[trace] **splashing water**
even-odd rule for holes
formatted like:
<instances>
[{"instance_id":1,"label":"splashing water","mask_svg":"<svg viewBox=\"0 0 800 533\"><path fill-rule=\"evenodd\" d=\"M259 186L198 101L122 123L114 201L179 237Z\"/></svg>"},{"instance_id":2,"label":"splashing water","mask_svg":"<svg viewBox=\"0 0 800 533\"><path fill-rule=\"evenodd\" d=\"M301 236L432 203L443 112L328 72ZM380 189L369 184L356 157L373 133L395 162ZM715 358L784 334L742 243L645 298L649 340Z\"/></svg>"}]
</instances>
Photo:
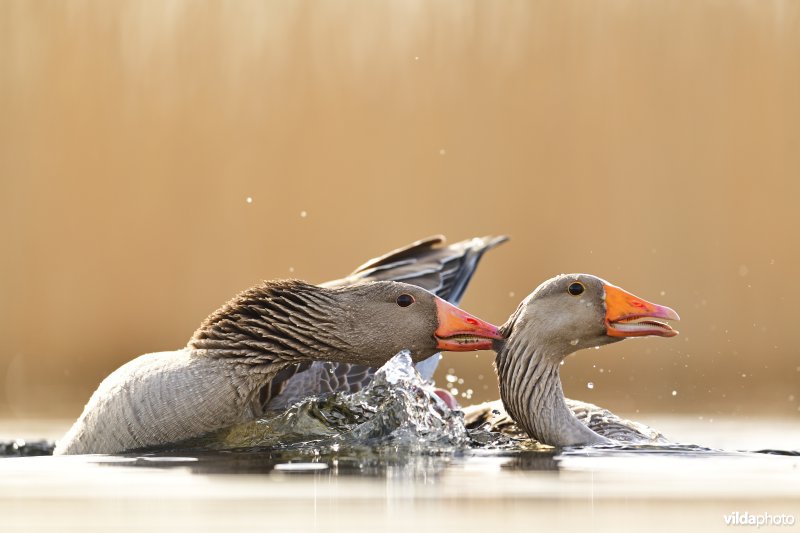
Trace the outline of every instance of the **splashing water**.
<instances>
[{"instance_id":1,"label":"splashing water","mask_svg":"<svg viewBox=\"0 0 800 533\"><path fill-rule=\"evenodd\" d=\"M353 393L338 393L304 399L275 416L235 426L191 443L214 449L229 449L263 447L282 448L312 445L324 447L341 446L374 446L385 445L400 446L415 451L441 451L469 446L473 439L465 427L462 413L450 409L416 371L408 351L402 351L377 371L372 381L363 390Z\"/></svg>"}]
</instances>

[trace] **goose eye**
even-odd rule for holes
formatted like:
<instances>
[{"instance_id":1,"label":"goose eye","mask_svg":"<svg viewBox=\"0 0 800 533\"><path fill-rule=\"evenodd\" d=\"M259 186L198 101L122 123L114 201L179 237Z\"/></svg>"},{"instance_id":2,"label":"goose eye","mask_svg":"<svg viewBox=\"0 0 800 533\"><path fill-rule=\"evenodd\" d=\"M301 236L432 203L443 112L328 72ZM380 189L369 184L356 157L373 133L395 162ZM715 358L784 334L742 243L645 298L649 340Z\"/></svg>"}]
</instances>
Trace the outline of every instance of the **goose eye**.
<instances>
[{"instance_id":1,"label":"goose eye","mask_svg":"<svg viewBox=\"0 0 800 533\"><path fill-rule=\"evenodd\" d=\"M401 307L407 307L414 303L415 301L414 297L409 294L402 294L397 297L396 303Z\"/></svg>"},{"instance_id":2,"label":"goose eye","mask_svg":"<svg viewBox=\"0 0 800 533\"><path fill-rule=\"evenodd\" d=\"M585 289L584 285L579 282L572 282L568 287L568 292L572 295L576 296L581 294L583 293Z\"/></svg>"}]
</instances>

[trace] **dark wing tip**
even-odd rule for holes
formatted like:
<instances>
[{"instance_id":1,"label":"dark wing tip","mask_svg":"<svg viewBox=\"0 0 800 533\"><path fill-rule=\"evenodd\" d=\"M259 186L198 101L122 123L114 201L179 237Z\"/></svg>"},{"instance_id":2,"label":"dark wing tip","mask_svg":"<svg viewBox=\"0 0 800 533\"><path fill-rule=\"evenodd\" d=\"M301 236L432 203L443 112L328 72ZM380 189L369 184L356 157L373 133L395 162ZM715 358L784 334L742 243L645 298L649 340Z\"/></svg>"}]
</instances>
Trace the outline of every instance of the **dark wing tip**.
<instances>
[{"instance_id":1,"label":"dark wing tip","mask_svg":"<svg viewBox=\"0 0 800 533\"><path fill-rule=\"evenodd\" d=\"M464 251L458 260L458 265L455 271L443 278L443 282L438 295L448 301L457 305L462 298L478 264L485 252L509 240L509 236L501 235L499 236L487 236L465 240L450 246L455 247L461 245L460 249Z\"/></svg>"}]
</instances>

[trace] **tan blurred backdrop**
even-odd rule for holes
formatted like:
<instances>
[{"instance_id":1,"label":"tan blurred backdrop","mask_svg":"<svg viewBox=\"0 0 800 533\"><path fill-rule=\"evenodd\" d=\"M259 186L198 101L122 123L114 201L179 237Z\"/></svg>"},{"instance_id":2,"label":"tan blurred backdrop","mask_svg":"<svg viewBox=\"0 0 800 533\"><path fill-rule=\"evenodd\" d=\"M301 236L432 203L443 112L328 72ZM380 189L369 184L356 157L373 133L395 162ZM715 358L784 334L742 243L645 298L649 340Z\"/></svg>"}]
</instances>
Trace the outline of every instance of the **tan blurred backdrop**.
<instances>
[{"instance_id":1,"label":"tan blurred backdrop","mask_svg":"<svg viewBox=\"0 0 800 533\"><path fill-rule=\"evenodd\" d=\"M316 282L341 276L371 256L430 234L443 233L453 240L484 234L510 234L514 240L486 256L462 305L488 320L502 322L528 292L551 275L576 270L600 275L641 296L676 308L682 316L679 338L630 341L570 357L563 371L567 394L621 411L690 412L704 417L761 412L800 418L798 194L800 173L800 3L792 1L588 2L372 1L276 2L128 1L0 1L0 416L75 416L104 375L138 354L182 346L203 317L236 292L264 278L297 277ZM452 368L476 401L497 397L491 353L448 355L438 376Z\"/></svg>"}]
</instances>

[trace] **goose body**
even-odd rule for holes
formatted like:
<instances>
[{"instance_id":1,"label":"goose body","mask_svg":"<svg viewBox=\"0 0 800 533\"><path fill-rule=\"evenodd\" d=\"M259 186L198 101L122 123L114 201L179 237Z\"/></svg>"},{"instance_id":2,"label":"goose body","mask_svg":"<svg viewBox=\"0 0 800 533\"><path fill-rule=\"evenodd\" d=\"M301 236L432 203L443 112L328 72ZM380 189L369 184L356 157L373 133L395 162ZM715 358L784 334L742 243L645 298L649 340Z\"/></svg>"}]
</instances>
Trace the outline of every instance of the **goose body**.
<instances>
[{"instance_id":1,"label":"goose body","mask_svg":"<svg viewBox=\"0 0 800 533\"><path fill-rule=\"evenodd\" d=\"M135 449L175 443L260 416L275 391L272 381L288 368L317 360L377 367L405 348L417 362L442 349L465 351L489 347L491 339L499 338L496 328L447 303L423 289L403 283L382 281L335 288L321 287L294 280L267 282L244 291L209 316L182 349L143 355L120 367L104 380L92 396L78 419L57 445L54 454L117 453Z\"/></svg>"},{"instance_id":2,"label":"goose body","mask_svg":"<svg viewBox=\"0 0 800 533\"><path fill-rule=\"evenodd\" d=\"M670 442L660 432L644 424L623 418L597 405L582 401L565 398L565 405L576 419L591 430L601 436L619 443L665 443ZM516 438L529 438L528 434L516 424L506 411L501 399L463 407L465 425L467 429L481 429L493 432L498 432Z\"/></svg>"},{"instance_id":3,"label":"goose body","mask_svg":"<svg viewBox=\"0 0 800 533\"><path fill-rule=\"evenodd\" d=\"M505 339L495 343L496 356L495 365L499 380L502 403L505 411L515 424L531 437L542 443L557 446L612 444L620 440L635 440L639 434L656 441L660 436L645 426L627 422L596 406L567 400L564 396L560 378L560 361L577 350L616 342L629 337L648 336L672 337L678 332L657 319L678 320L678 315L672 309L645 301L599 278L584 274L570 274L555 277L545 282L523 301L501 329ZM476 410L469 418L478 423L488 420L486 408Z\"/></svg>"}]
</instances>

